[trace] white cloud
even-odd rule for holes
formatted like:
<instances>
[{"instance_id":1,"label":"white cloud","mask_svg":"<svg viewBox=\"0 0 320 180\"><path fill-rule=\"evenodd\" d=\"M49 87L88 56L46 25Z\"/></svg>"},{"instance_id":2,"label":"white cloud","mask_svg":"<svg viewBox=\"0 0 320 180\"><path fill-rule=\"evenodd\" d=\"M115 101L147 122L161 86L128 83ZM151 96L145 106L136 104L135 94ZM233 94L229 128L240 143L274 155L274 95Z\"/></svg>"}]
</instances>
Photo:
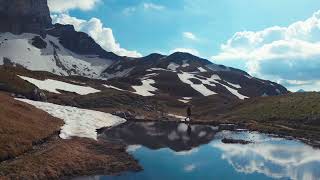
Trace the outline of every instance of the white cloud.
<instances>
[{"instance_id":1,"label":"white cloud","mask_svg":"<svg viewBox=\"0 0 320 180\"><path fill-rule=\"evenodd\" d=\"M170 54L173 53L178 52L182 52L189 53L196 56L200 56L199 50L198 52L196 49L186 48L177 48L172 50L171 49Z\"/></svg>"},{"instance_id":2,"label":"white cloud","mask_svg":"<svg viewBox=\"0 0 320 180\"><path fill-rule=\"evenodd\" d=\"M58 12L66 12L70 10L76 9L85 10L90 10L95 7L98 2L100 2L100 0L48 0L48 4L50 8L50 11L53 12L57 13Z\"/></svg>"},{"instance_id":3,"label":"white cloud","mask_svg":"<svg viewBox=\"0 0 320 180\"><path fill-rule=\"evenodd\" d=\"M191 172L195 170L196 166L193 164L192 164L185 166L184 169L185 172Z\"/></svg>"},{"instance_id":4,"label":"white cloud","mask_svg":"<svg viewBox=\"0 0 320 180\"><path fill-rule=\"evenodd\" d=\"M292 92L297 92L297 91L302 89L306 91L319 91L320 89L320 80L308 80L304 81L294 80L285 80L281 79L277 82L283 84L284 86L288 86Z\"/></svg>"},{"instance_id":5,"label":"white cloud","mask_svg":"<svg viewBox=\"0 0 320 180\"><path fill-rule=\"evenodd\" d=\"M228 64L233 62L244 63L248 71L253 75L274 80L280 81L280 80L288 82L286 86L290 88L290 84L291 80L308 81L313 81L320 80L320 73L319 69L320 65L320 10L311 17L304 21L296 22L287 27L278 27L278 26L267 28L261 31L254 32L250 31L236 32L234 36L221 46L221 52L217 55L212 57L213 60L218 61L223 61ZM300 86L296 84L292 84L292 86Z\"/></svg>"},{"instance_id":6,"label":"white cloud","mask_svg":"<svg viewBox=\"0 0 320 180\"><path fill-rule=\"evenodd\" d=\"M139 4L135 5L137 6L132 6L124 8L122 11L123 14L128 16L133 14L134 13L135 13L140 10L141 12L141 10L146 12L147 11L161 11L165 9L166 9L166 7L162 5L158 4L150 3L141 3Z\"/></svg>"},{"instance_id":7,"label":"white cloud","mask_svg":"<svg viewBox=\"0 0 320 180\"><path fill-rule=\"evenodd\" d=\"M128 7L126 8L121 12L125 15L130 15L134 13L135 11L136 13L137 8L135 7Z\"/></svg>"},{"instance_id":8,"label":"white cloud","mask_svg":"<svg viewBox=\"0 0 320 180\"><path fill-rule=\"evenodd\" d=\"M258 135L261 141L246 145L230 144L226 144L219 142L215 142L211 144L216 150L216 148L222 151L221 158L229 163L238 172L247 174L260 173L274 179L284 179L303 180L318 179L319 175L318 169L313 167L318 167L320 163L320 152L312 147L297 141L292 141L289 145L279 138L263 137L262 135Z\"/></svg>"},{"instance_id":9,"label":"white cloud","mask_svg":"<svg viewBox=\"0 0 320 180\"><path fill-rule=\"evenodd\" d=\"M191 40L198 40L198 38L191 32L183 32L183 37Z\"/></svg>"},{"instance_id":10,"label":"white cloud","mask_svg":"<svg viewBox=\"0 0 320 180\"><path fill-rule=\"evenodd\" d=\"M142 56L139 52L135 51L130 51L123 48L121 48L120 44L116 42L116 41L111 28L107 28L103 26L103 24L100 20L96 18L91 18L89 21L85 20L79 19L75 17L72 17L66 14L60 14L58 15L54 15L52 16L53 20L55 23L66 24L70 24L74 25L75 29L78 31L80 31L88 33L101 47L110 52L114 52L116 54L121 56L136 57L140 57Z\"/></svg>"},{"instance_id":11,"label":"white cloud","mask_svg":"<svg viewBox=\"0 0 320 180\"><path fill-rule=\"evenodd\" d=\"M164 10L165 8L166 7L158 4L150 3L143 3L143 6L145 10L155 10L159 11L160 10Z\"/></svg>"}]
</instances>

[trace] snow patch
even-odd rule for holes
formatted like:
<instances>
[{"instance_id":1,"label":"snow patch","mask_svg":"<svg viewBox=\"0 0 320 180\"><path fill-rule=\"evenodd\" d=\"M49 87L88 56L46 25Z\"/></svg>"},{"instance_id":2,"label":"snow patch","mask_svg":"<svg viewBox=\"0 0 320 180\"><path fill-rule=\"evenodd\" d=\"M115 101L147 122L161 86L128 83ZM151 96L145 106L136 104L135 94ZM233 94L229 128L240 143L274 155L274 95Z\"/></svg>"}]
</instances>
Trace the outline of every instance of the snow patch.
<instances>
[{"instance_id":1,"label":"snow patch","mask_svg":"<svg viewBox=\"0 0 320 180\"><path fill-rule=\"evenodd\" d=\"M60 94L61 93L57 90L60 90L77 93L77 94L82 95L86 95L88 94L100 92L101 91L90 87L82 86L71 84L65 82L49 79L43 80L39 80L23 76L18 76L21 78L33 84L39 88L39 89L46 90L46 91L58 94Z\"/></svg>"},{"instance_id":2,"label":"snow patch","mask_svg":"<svg viewBox=\"0 0 320 180\"><path fill-rule=\"evenodd\" d=\"M207 72L207 70L201 67L198 67L198 70L201 72Z\"/></svg>"},{"instance_id":3,"label":"snow patch","mask_svg":"<svg viewBox=\"0 0 320 180\"><path fill-rule=\"evenodd\" d=\"M125 69L121 71L118 71L114 73L108 74L110 73L103 73L102 75L106 80L119 77L125 77L129 76L130 72L134 69L133 67L131 68Z\"/></svg>"},{"instance_id":4,"label":"snow patch","mask_svg":"<svg viewBox=\"0 0 320 180\"><path fill-rule=\"evenodd\" d=\"M243 75L249 79L252 79L255 78L249 75Z\"/></svg>"},{"instance_id":5,"label":"snow patch","mask_svg":"<svg viewBox=\"0 0 320 180\"><path fill-rule=\"evenodd\" d=\"M60 138L65 139L69 139L74 136L81 137L89 138L97 140L97 134L96 130L105 127L109 127L116 126L127 121L124 119L110 114L97 111L90 110L67 106L63 106L50 103L41 102L24 99L15 99L27 103L47 112L51 115L57 118L64 120L65 124L61 129Z\"/></svg>"},{"instance_id":6,"label":"snow patch","mask_svg":"<svg viewBox=\"0 0 320 180\"><path fill-rule=\"evenodd\" d=\"M152 73L144 75L145 76L141 79L148 79L152 77L158 76L160 74L156 73Z\"/></svg>"},{"instance_id":7,"label":"snow patch","mask_svg":"<svg viewBox=\"0 0 320 180\"><path fill-rule=\"evenodd\" d=\"M79 75L94 78L98 78L102 72L104 70L111 65L113 61L100 58L96 56L82 55L76 54L65 48L61 45L58 38L48 35L42 40L48 45L43 49L39 49L32 45L32 39L36 36L40 36L34 34L26 33L19 35L15 35L11 33L1 33L0 38L0 65L4 64L3 58L9 59L12 63L20 65L30 70L35 71L45 71L53 73L59 75Z\"/></svg>"},{"instance_id":8,"label":"snow patch","mask_svg":"<svg viewBox=\"0 0 320 180\"><path fill-rule=\"evenodd\" d=\"M230 92L234 95L238 97L239 99L243 100L247 98L250 98L248 97L243 95L238 92L238 90L236 90L225 85L220 83L222 86L223 86Z\"/></svg>"},{"instance_id":9,"label":"snow patch","mask_svg":"<svg viewBox=\"0 0 320 180\"><path fill-rule=\"evenodd\" d=\"M208 89L204 84L212 86L216 86L209 81L211 80L205 80L198 78L193 74L185 72L182 72L178 74L178 76L182 82L188 84L194 89L200 93L205 96L207 96L218 94ZM202 84L195 84L189 79L196 79L202 82Z\"/></svg>"},{"instance_id":10,"label":"snow patch","mask_svg":"<svg viewBox=\"0 0 320 180\"><path fill-rule=\"evenodd\" d=\"M189 100L179 99L177 100L184 103L189 103L190 101Z\"/></svg>"},{"instance_id":11,"label":"snow patch","mask_svg":"<svg viewBox=\"0 0 320 180\"><path fill-rule=\"evenodd\" d=\"M191 100L193 98L191 97L183 97L183 99L187 100Z\"/></svg>"},{"instance_id":12,"label":"snow patch","mask_svg":"<svg viewBox=\"0 0 320 180\"><path fill-rule=\"evenodd\" d=\"M175 63L170 63L167 68L168 69L174 71L178 70L176 69L180 67L181 66Z\"/></svg>"},{"instance_id":13,"label":"snow patch","mask_svg":"<svg viewBox=\"0 0 320 180\"><path fill-rule=\"evenodd\" d=\"M238 92L238 90L231 88L228 86L218 81L219 79L221 82L221 78L218 75L214 74L209 78L202 76L198 75L197 77L195 74L184 72L182 72L178 74L178 76L182 82L183 82L190 85L191 87L200 93L205 96L208 96L218 94L213 91L209 89L204 85L215 87L217 83L225 87L229 92L238 97L238 98L243 100L244 99L248 98L248 97L243 95ZM196 79L202 82L200 83L202 84L195 84L189 79ZM238 86L234 84L233 85L241 88L238 84ZM202 78L197 78L200 77Z\"/></svg>"},{"instance_id":14,"label":"snow patch","mask_svg":"<svg viewBox=\"0 0 320 180\"><path fill-rule=\"evenodd\" d=\"M174 114L168 114L168 116L176 118L181 120L183 121L187 118L184 116L176 115Z\"/></svg>"},{"instance_id":15,"label":"snow patch","mask_svg":"<svg viewBox=\"0 0 320 180\"><path fill-rule=\"evenodd\" d=\"M235 88L240 89L242 87L240 85L231 83L226 81L225 80L226 83L234 87Z\"/></svg>"},{"instance_id":16,"label":"snow patch","mask_svg":"<svg viewBox=\"0 0 320 180\"><path fill-rule=\"evenodd\" d=\"M152 86L151 84L155 84L155 81L151 79L146 79L142 80L142 85L140 86L132 86L132 87L136 92L133 93L143 96L153 96L155 95L150 92L154 92L158 90L158 89Z\"/></svg>"},{"instance_id":17,"label":"snow patch","mask_svg":"<svg viewBox=\"0 0 320 180\"><path fill-rule=\"evenodd\" d=\"M148 72L159 71L163 71L174 72L176 72L168 69L158 68L151 68L146 70Z\"/></svg>"},{"instance_id":18,"label":"snow patch","mask_svg":"<svg viewBox=\"0 0 320 180\"><path fill-rule=\"evenodd\" d=\"M104 85L106 84L102 85L107 88L114 89L120 91L127 91L122 89L121 89L111 85Z\"/></svg>"},{"instance_id":19,"label":"snow patch","mask_svg":"<svg viewBox=\"0 0 320 180\"><path fill-rule=\"evenodd\" d=\"M191 65L187 63L189 61L187 60L183 60L183 62L182 67L185 68L189 66Z\"/></svg>"}]
</instances>

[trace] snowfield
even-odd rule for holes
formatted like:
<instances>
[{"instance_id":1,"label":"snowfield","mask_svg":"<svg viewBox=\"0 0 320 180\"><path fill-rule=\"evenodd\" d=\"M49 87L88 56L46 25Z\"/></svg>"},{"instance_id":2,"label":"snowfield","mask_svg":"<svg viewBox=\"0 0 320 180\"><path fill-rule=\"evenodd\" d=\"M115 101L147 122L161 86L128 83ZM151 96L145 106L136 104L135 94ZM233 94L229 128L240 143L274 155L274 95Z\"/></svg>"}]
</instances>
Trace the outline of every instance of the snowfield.
<instances>
[{"instance_id":1,"label":"snowfield","mask_svg":"<svg viewBox=\"0 0 320 180\"><path fill-rule=\"evenodd\" d=\"M113 61L99 58L100 57L89 55L80 55L72 52L61 45L58 38L48 35L42 40L47 44L45 48L39 49L32 45L33 38L40 35L25 33L20 35L16 35L9 33L0 33L0 65L4 64L3 58L5 58L15 65L20 65L30 70L35 71L45 71L53 73L59 75L78 75L95 78L99 77L102 72L113 63Z\"/></svg>"},{"instance_id":2,"label":"snowfield","mask_svg":"<svg viewBox=\"0 0 320 180\"><path fill-rule=\"evenodd\" d=\"M180 65L177 64L172 62L172 63L169 64L167 68L167 69L172 71L176 71L178 67L179 69Z\"/></svg>"},{"instance_id":3,"label":"snowfield","mask_svg":"<svg viewBox=\"0 0 320 180\"><path fill-rule=\"evenodd\" d=\"M135 68L133 67L131 68L125 69L121 71L118 71L112 74L107 73L103 73L102 75L104 79L108 80L109 79L120 77L126 77L130 75L130 72ZM119 67L118 65L117 69Z\"/></svg>"},{"instance_id":4,"label":"snowfield","mask_svg":"<svg viewBox=\"0 0 320 180\"><path fill-rule=\"evenodd\" d=\"M158 89L152 86L151 84L155 84L155 81L151 79L146 79L142 80L142 85L140 86L132 86L132 87L136 92L133 93L143 96L153 96L155 95L150 92L154 92L158 90Z\"/></svg>"},{"instance_id":5,"label":"snowfield","mask_svg":"<svg viewBox=\"0 0 320 180\"><path fill-rule=\"evenodd\" d=\"M108 85L104 84L103 86L110 89L114 89L120 91L127 91L122 89L121 89L111 85Z\"/></svg>"},{"instance_id":6,"label":"snowfield","mask_svg":"<svg viewBox=\"0 0 320 180\"><path fill-rule=\"evenodd\" d=\"M183 73L179 73L178 76L182 82L188 84L194 89L200 93L205 96L207 96L218 94L208 89L204 84L212 86L216 86L215 85L210 83L209 81L198 78L193 74L185 72L181 72ZM202 82L201 84L195 84L189 79L196 79Z\"/></svg>"},{"instance_id":7,"label":"snowfield","mask_svg":"<svg viewBox=\"0 0 320 180\"><path fill-rule=\"evenodd\" d=\"M202 67L198 67L198 70L201 72L207 72L207 70Z\"/></svg>"},{"instance_id":8,"label":"snowfield","mask_svg":"<svg viewBox=\"0 0 320 180\"><path fill-rule=\"evenodd\" d=\"M168 116L179 119L182 121L186 121L185 120L187 117L173 114L170 113L166 115L168 115Z\"/></svg>"},{"instance_id":9,"label":"snowfield","mask_svg":"<svg viewBox=\"0 0 320 180\"><path fill-rule=\"evenodd\" d=\"M213 75L209 78L207 78L203 76L198 75L198 77L195 74L186 72L182 72L178 74L178 76L182 82L183 82L190 85L191 87L200 93L205 96L208 96L217 94L217 93L209 89L204 85L215 87L217 83L218 84L222 85L224 87L231 93L240 99L243 100L249 97L243 95L239 93L237 89L241 88L241 86L224 81L217 75ZM202 84L197 84L193 83L190 79L196 79L202 82L200 83ZM232 88L218 81L219 80L225 82L231 86L234 88ZM198 78L199 76L202 78Z\"/></svg>"},{"instance_id":10,"label":"snowfield","mask_svg":"<svg viewBox=\"0 0 320 180\"><path fill-rule=\"evenodd\" d=\"M97 134L96 130L105 127L109 127L116 126L122 123L126 122L126 120L117 116L112 115L108 113L105 113L97 111L82 109L74 107L64 106L49 103L34 101L26 99L15 99L27 103L47 112L51 115L57 118L64 120L65 124L61 129L60 138L65 139L69 139L72 137L83 137L92 139L97 140Z\"/></svg>"},{"instance_id":11,"label":"snowfield","mask_svg":"<svg viewBox=\"0 0 320 180\"><path fill-rule=\"evenodd\" d=\"M177 100L184 103L189 103L190 101L189 100L179 99Z\"/></svg>"},{"instance_id":12,"label":"snowfield","mask_svg":"<svg viewBox=\"0 0 320 180\"><path fill-rule=\"evenodd\" d=\"M33 84L39 88L39 89L46 90L46 91L58 94L60 94L60 92L56 90L61 90L65 91L72 92L76 93L80 95L86 95L88 94L100 92L101 91L90 87L81 86L67 83L65 82L54 80L49 79L43 80L39 80L23 76L18 76L21 78Z\"/></svg>"}]
</instances>

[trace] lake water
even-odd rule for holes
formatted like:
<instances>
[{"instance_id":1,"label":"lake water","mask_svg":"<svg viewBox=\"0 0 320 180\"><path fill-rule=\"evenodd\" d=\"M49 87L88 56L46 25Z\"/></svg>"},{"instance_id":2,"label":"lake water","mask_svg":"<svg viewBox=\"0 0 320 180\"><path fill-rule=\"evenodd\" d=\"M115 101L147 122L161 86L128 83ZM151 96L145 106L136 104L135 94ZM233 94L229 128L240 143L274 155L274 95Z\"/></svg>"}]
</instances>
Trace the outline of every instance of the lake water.
<instances>
[{"instance_id":1,"label":"lake water","mask_svg":"<svg viewBox=\"0 0 320 180\"><path fill-rule=\"evenodd\" d=\"M106 180L177 180L187 180L220 179L226 180L231 179L244 180L277 179L320 180L320 150L315 149L301 142L294 140L289 140L255 132L219 130L217 127L200 125L192 125L172 123L156 123L152 122L148 123L129 122L112 129L104 131L99 138L105 138L117 142L122 142L128 145L127 151L137 159L144 170L140 172L130 172L124 173L119 176L95 176L78 178L77 180L97 179ZM239 144L226 144L221 141L225 138L232 139L240 139L253 142L245 145Z\"/></svg>"}]
</instances>

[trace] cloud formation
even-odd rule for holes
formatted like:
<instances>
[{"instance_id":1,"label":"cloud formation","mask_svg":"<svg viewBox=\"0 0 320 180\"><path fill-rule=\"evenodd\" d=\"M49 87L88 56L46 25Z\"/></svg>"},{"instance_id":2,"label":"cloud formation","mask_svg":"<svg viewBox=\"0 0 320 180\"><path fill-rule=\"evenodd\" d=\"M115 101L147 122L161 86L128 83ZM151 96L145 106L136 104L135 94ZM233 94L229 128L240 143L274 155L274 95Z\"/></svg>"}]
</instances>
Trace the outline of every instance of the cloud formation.
<instances>
[{"instance_id":1,"label":"cloud formation","mask_svg":"<svg viewBox=\"0 0 320 180\"><path fill-rule=\"evenodd\" d=\"M145 12L150 11L150 12L155 11L161 11L166 9L166 7L162 5L153 3L142 3L138 4L136 6L132 6L124 8L122 11L123 14L129 16L127 15L131 15L139 11Z\"/></svg>"},{"instance_id":2,"label":"cloud formation","mask_svg":"<svg viewBox=\"0 0 320 180\"><path fill-rule=\"evenodd\" d=\"M122 56L135 57L140 57L142 56L139 52L135 51L130 51L123 48L121 48L120 44L117 42L114 36L111 28L106 28L100 20L96 18L91 18L89 21L85 20L79 19L75 17L72 17L66 14L60 14L56 15L52 15L52 16L54 23L67 24L72 24L78 32L79 31L84 32L88 34L103 48L107 51L112 52L113 52L118 55Z\"/></svg>"},{"instance_id":3,"label":"cloud formation","mask_svg":"<svg viewBox=\"0 0 320 180\"><path fill-rule=\"evenodd\" d=\"M56 13L66 12L70 10L77 9L84 10L86 10L84 11L93 9L100 0L48 0L48 4L50 8L50 11Z\"/></svg>"},{"instance_id":4,"label":"cloud formation","mask_svg":"<svg viewBox=\"0 0 320 180\"><path fill-rule=\"evenodd\" d=\"M183 37L190 40L197 40L199 39L195 36L197 35L195 35L191 32L183 32Z\"/></svg>"},{"instance_id":5,"label":"cloud formation","mask_svg":"<svg viewBox=\"0 0 320 180\"><path fill-rule=\"evenodd\" d=\"M217 55L212 57L212 59L219 62L230 63L235 62L244 63L248 71L253 75L278 81L278 82L283 83L293 90L300 88L302 82L309 85L305 86L306 90L320 90L320 86L311 84L320 80L320 73L319 69L320 65L320 10L304 21L296 22L287 27L278 27L278 26L267 28L261 31L254 32L250 31L236 32L234 36L221 46L221 52ZM301 83L291 83L299 81Z\"/></svg>"},{"instance_id":6,"label":"cloud formation","mask_svg":"<svg viewBox=\"0 0 320 180\"><path fill-rule=\"evenodd\" d=\"M222 154L221 158L226 161L238 172L246 174L260 173L265 175L274 179L285 179L302 180L317 179L319 176L319 171L313 167L318 167L320 164L320 152L311 147L299 142L291 142L290 145L286 144L283 139L267 137L261 137L264 135L258 134L254 135L260 138L265 138L258 142L244 146L235 144L211 143L213 147L221 150Z\"/></svg>"},{"instance_id":7,"label":"cloud formation","mask_svg":"<svg viewBox=\"0 0 320 180\"><path fill-rule=\"evenodd\" d=\"M145 10L159 10L157 11L165 9L165 7L161 5L152 3L143 3L143 6Z\"/></svg>"}]
</instances>

